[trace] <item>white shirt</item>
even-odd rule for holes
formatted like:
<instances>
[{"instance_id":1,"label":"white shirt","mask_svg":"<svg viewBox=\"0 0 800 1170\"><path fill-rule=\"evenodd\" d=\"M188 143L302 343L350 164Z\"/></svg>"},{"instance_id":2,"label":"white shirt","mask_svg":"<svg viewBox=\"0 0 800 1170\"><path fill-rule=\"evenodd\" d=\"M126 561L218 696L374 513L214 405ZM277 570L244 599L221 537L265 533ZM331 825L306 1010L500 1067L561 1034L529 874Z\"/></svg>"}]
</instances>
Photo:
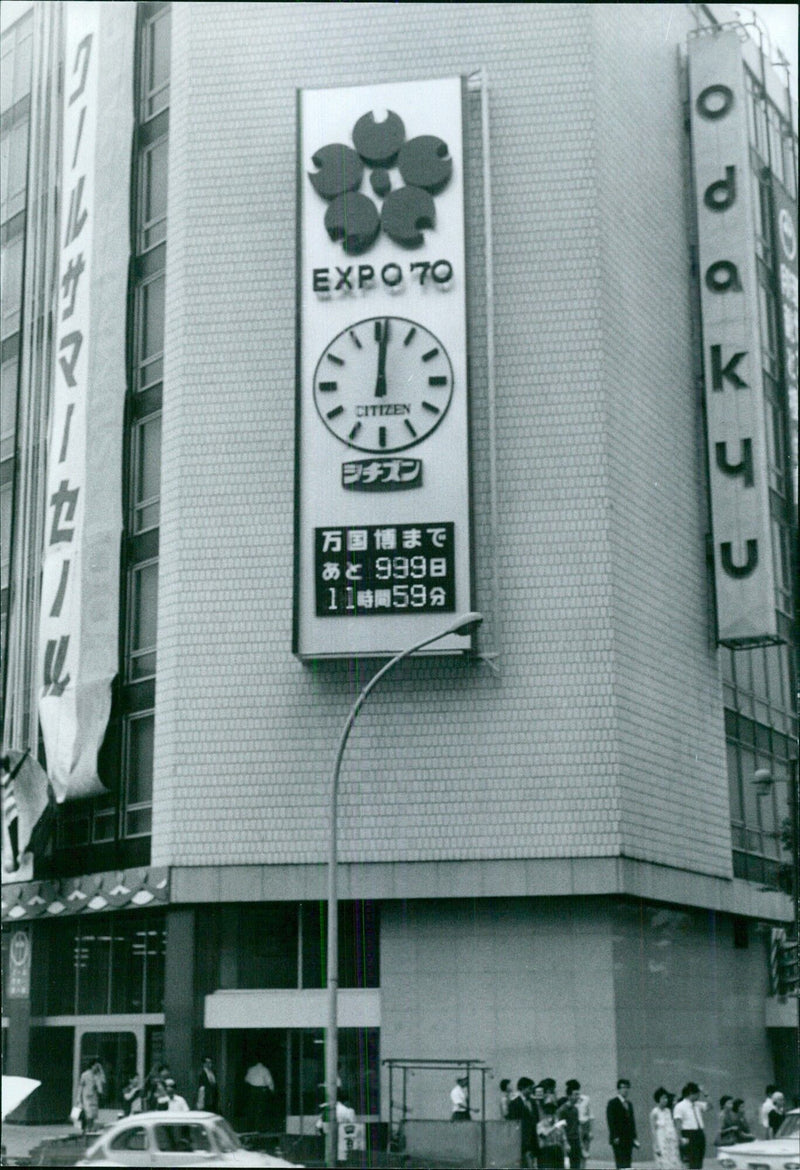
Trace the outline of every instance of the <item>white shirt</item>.
<instances>
[{"instance_id":1,"label":"white shirt","mask_svg":"<svg viewBox=\"0 0 800 1170\"><path fill-rule=\"evenodd\" d=\"M266 1088L274 1092L274 1083L269 1069L260 1062L258 1062L247 1070L245 1077L245 1083L254 1087L262 1088Z\"/></svg>"},{"instance_id":2,"label":"white shirt","mask_svg":"<svg viewBox=\"0 0 800 1170\"><path fill-rule=\"evenodd\" d=\"M683 1131L703 1130L703 1117L706 1107L706 1103L699 1100L694 1102L686 1098L676 1104L673 1110L673 1117L675 1121L680 1121Z\"/></svg>"},{"instance_id":3,"label":"white shirt","mask_svg":"<svg viewBox=\"0 0 800 1170\"><path fill-rule=\"evenodd\" d=\"M167 1106L167 1111L172 1112L185 1112L189 1111L189 1106L185 1099L179 1095L175 1094L169 1098Z\"/></svg>"},{"instance_id":4,"label":"white shirt","mask_svg":"<svg viewBox=\"0 0 800 1170\"><path fill-rule=\"evenodd\" d=\"M577 1106L579 1122L583 1124L593 1120L593 1115L591 1109L591 1103L588 1096L581 1094L578 1099Z\"/></svg>"},{"instance_id":5,"label":"white shirt","mask_svg":"<svg viewBox=\"0 0 800 1170\"><path fill-rule=\"evenodd\" d=\"M771 1136L768 1117L770 1112L775 1108L774 1104L773 1097L769 1095L762 1104L759 1110L759 1123L766 1135Z\"/></svg>"},{"instance_id":6,"label":"white shirt","mask_svg":"<svg viewBox=\"0 0 800 1170\"><path fill-rule=\"evenodd\" d=\"M468 1107L468 1101L466 1092L463 1086L456 1084L450 1092L450 1096L453 1112L466 1112Z\"/></svg>"}]
</instances>

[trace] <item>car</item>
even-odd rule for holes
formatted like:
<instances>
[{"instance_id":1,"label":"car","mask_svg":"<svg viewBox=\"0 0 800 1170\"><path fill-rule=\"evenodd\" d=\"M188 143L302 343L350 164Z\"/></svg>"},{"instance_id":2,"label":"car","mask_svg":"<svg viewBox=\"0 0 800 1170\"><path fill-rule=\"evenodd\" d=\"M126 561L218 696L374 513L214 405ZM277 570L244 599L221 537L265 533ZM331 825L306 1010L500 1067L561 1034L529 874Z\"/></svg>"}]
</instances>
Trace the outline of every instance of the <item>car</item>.
<instances>
[{"instance_id":1,"label":"car","mask_svg":"<svg viewBox=\"0 0 800 1170\"><path fill-rule=\"evenodd\" d=\"M775 1137L771 1139L763 1139L720 1148L716 1164L724 1170L800 1170L800 1109L793 1109L786 1116Z\"/></svg>"},{"instance_id":2,"label":"car","mask_svg":"<svg viewBox=\"0 0 800 1170\"><path fill-rule=\"evenodd\" d=\"M204 1111L171 1112L163 1110L133 1114L119 1120L100 1134L76 1165L92 1167L169 1167L175 1170L185 1166L224 1167L288 1167L300 1165L269 1154L245 1149L226 1120L218 1115Z\"/></svg>"}]
</instances>

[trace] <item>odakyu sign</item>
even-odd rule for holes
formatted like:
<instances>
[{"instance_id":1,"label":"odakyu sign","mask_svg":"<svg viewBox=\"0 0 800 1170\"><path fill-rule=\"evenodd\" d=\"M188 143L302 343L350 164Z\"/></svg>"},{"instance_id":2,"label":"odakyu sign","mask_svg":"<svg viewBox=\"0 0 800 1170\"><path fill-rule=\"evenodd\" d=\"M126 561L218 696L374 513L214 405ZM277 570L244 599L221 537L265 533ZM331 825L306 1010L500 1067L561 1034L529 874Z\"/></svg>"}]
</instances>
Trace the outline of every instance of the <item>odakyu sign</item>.
<instances>
[{"instance_id":1,"label":"odakyu sign","mask_svg":"<svg viewBox=\"0 0 800 1170\"><path fill-rule=\"evenodd\" d=\"M133 120L134 3L105 4L73 2L65 4L65 38L59 279L54 317L54 380L48 442L46 516L38 658L39 715L44 739L48 776L59 801L104 792L97 773L97 755L109 721L112 681L118 670L119 545L122 526L122 437L125 390L126 305L129 250L130 148Z\"/></svg>"},{"instance_id":2,"label":"odakyu sign","mask_svg":"<svg viewBox=\"0 0 800 1170\"><path fill-rule=\"evenodd\" d=\"M756 247L743 63L737 31L731 30L694 37L689 44L691 126L698 240L709 481L713 540L718 642L737 647L778 640L774 570L769 507L768 472L756 264Z\"/></svg>"},{"instance_id":3,"label":"odakyu sign","mask_svg":"<svg viewBox=\"0 0 800 1170\"><path fill-rule=\"evenodd\" d=\"M471 529L468 448L468 408L462 79L439 80L307 91L298 93L298 300L294 652L303 657L394 654L442 628L450 615L471 610ZM455 635L437 642L433 652L463 651L469 642Z\"/></svg>"}]
</instances>

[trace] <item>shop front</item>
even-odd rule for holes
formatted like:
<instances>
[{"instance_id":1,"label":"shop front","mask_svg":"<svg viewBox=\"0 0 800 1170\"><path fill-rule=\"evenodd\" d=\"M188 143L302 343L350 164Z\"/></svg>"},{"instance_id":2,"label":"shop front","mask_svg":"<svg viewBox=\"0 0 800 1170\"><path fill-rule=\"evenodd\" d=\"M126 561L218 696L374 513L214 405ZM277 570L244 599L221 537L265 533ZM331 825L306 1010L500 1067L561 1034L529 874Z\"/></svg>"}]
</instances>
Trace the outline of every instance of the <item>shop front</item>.
<instances>
[{"instance_id":1,"label":"shop front","mask_svg":"<svg viewBox=\"0 0 800 1170\"><path fill-rule=\"evenodd\" d=\"M219 1052L223 1111L238 1130L312 1134L325 1098L325 991L218 991L205 998L205 1028L218 1034L220 1041L208 1045ZM339 1070L340 1094L352 1106L361 1122L380 1121L380 992L376 989L340 990ZM268 1070L271 1086L260 1093L248 1080L257 1080L259 1064Z\"/></svg>"}]
</instances>

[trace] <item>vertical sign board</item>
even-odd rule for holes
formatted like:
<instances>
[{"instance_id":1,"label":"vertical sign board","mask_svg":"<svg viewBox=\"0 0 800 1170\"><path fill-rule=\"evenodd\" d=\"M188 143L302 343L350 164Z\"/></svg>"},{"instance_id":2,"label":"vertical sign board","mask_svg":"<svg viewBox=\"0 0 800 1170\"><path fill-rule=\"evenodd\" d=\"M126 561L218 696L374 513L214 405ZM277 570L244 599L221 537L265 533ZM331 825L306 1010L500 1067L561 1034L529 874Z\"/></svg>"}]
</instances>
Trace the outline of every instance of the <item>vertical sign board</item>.
<instances>
[{"instance_id":1,"label":"vertical sign board","mask_svg":"<svg viewBox=\"0 0 800 1170\"><path fill-rule=\"evenodd\" d=\"M395 654L443 628L453 615L472 609L464 222L464 161L461 78L300 92L298 96L298 304L294 651L301 657ZM436 643L437 652L464 651L466 639L453 635Z\"/></svg>"},{"instance_id":2,"label":"vertical sign board","mask_svg":"<svg viewBox=\"0 0 800 1170\"><path fill-rule=\"evenodd\" d=\"M736 646L777 640L777 616L769 512L767 455L759 328L755 244L743 65L737 32L733 30L691 39L689 50L691 121L698 232L706 411L718 629L719 642Z\"/></svg>"},{"instance_id":3,"label":"vertical sign board","mask_svg":"<svg viewBox=\"0 0 800 1170\"><path fill-rule=\"evenodd\" d=\"M112 680L118 670L118 589L122 485L122 435L125 392L125 349L131 136L133 119L132 83L135 4L71 3L65 4L65 37L59 285L55 314L55 362L47 464L47 500L38 663L39 713L46 753L48 774L58 801L104 792L97 775L97 756L109 718Z\"/></svg>"},{"instance_id":4,"label":"vertical sign board","mask_svg":"<svg viewBox=\"0 0 800 1170\"><path fill-rule=\"evenodd\" d=\"M22 930L17 930L12 934L9 946L9 961L6 994L8 998L27 999L30 995L31 957L31 938L29 932Z\"/></svg>"},{"instance_id":5,"label":"vertical sign board","mask_svg":"<svg viewBox=\"0 0 800 1170\"><path fill-rule=\"evenodd\" d=\"M798 401L798 268L797 205L773 178L772 188L773 232L775 242L778 282L780 297L780 330L781 344L780 362L788 403L796 409ZM797 434L795 417L790 428L790 441L793 446L792 468L797 468Z\"/></svg>"}]
</instances>

